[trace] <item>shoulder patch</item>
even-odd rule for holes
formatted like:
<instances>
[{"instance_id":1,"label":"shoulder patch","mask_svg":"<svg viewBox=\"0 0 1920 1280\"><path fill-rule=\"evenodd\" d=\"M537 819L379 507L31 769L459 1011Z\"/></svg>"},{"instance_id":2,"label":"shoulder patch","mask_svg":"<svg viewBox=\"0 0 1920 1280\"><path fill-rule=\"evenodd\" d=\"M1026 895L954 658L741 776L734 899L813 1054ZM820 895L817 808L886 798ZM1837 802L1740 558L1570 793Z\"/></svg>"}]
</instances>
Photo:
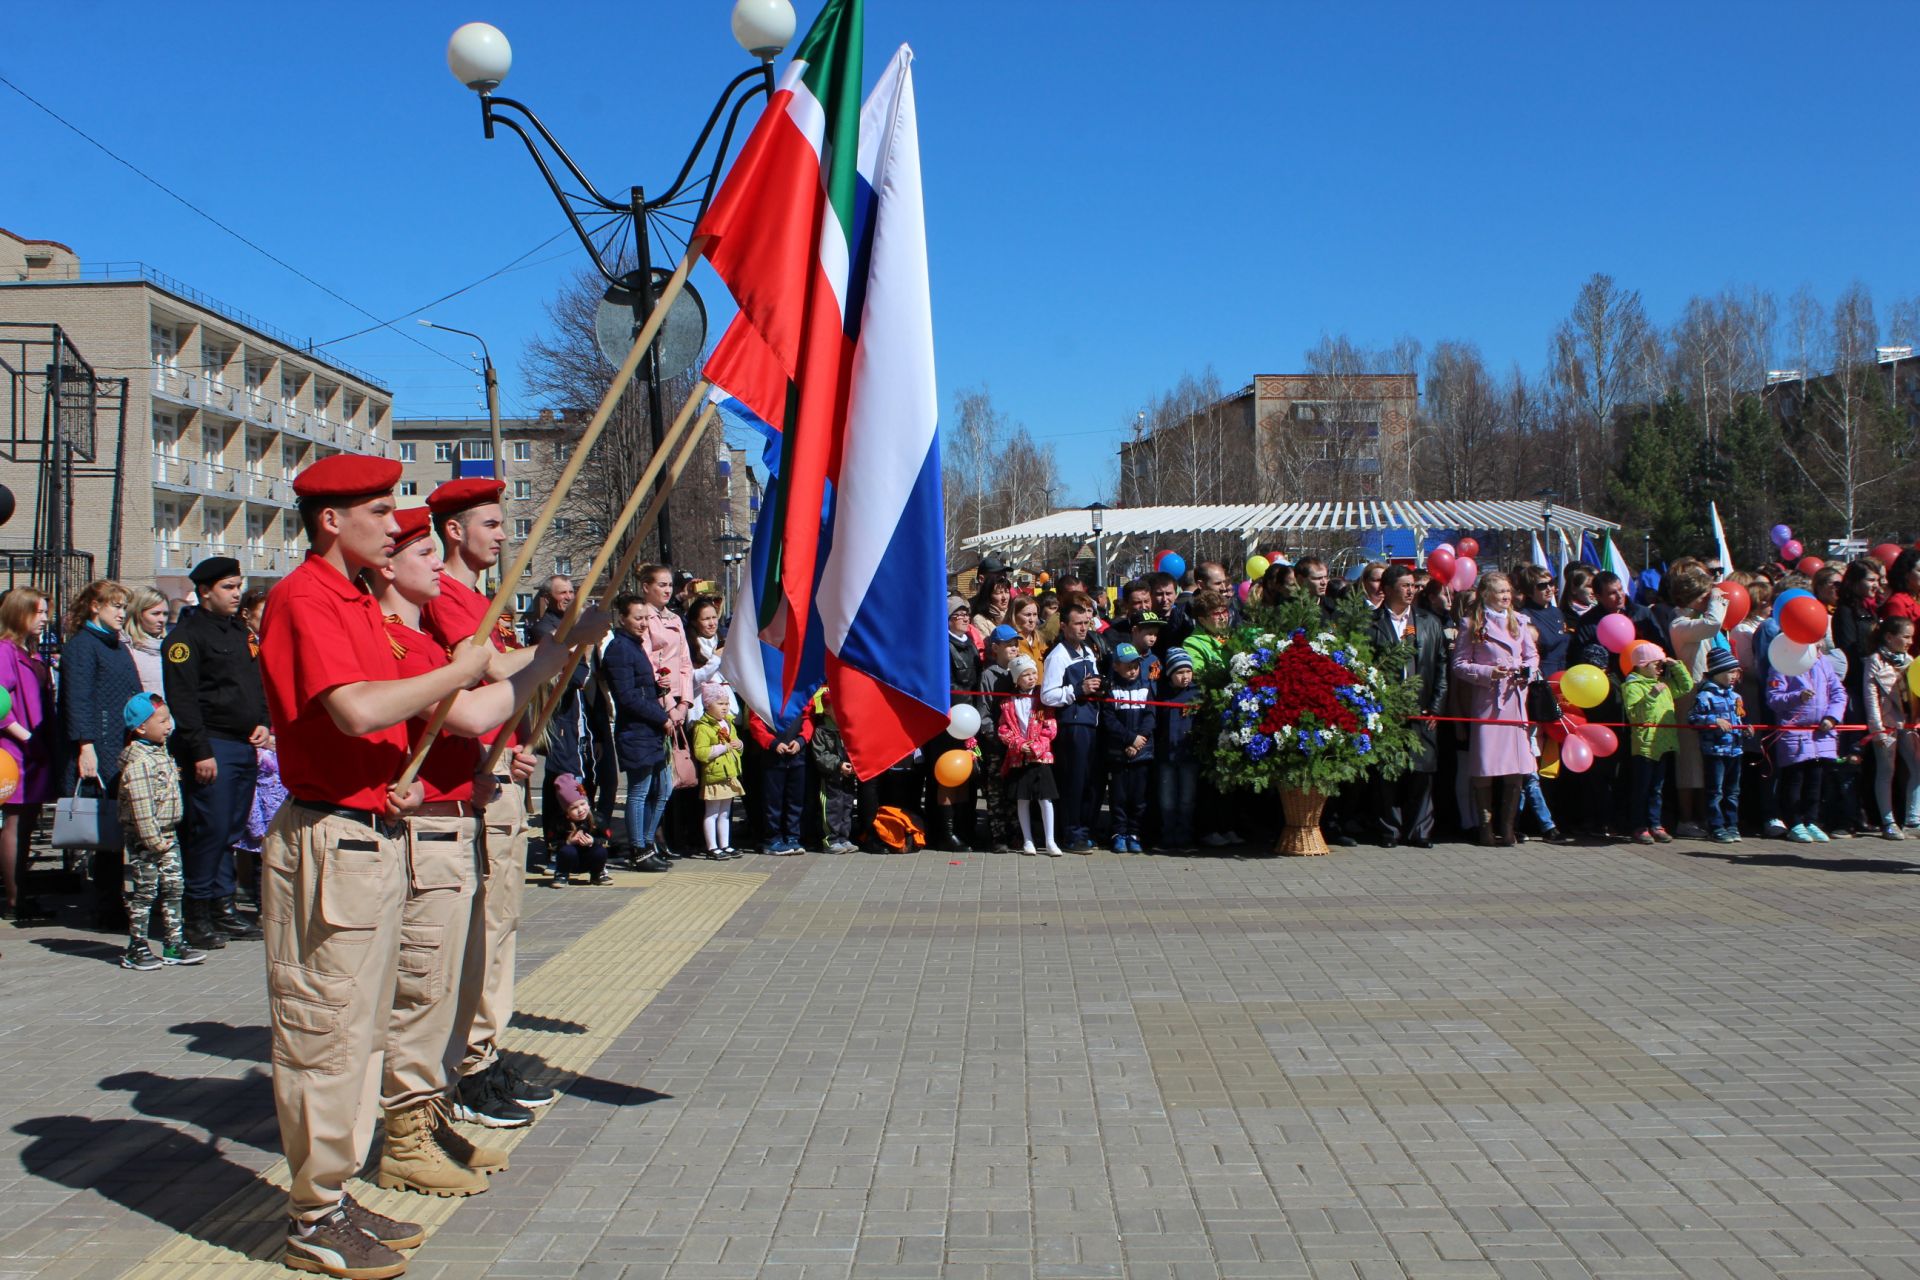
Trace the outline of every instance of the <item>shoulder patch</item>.
<instances>
[{"instance_id":1,"label":"shoulder patch","mask_svg":"<svg viewBox=\"0 0 1920 1280\"><path fill-rule=\"evenodd\" d=\"M175 642L168 647L166 656L169 661L176 664L185 662L189 659L191 651L189 646L184 642Z\"/></svg>"}]
</instances>

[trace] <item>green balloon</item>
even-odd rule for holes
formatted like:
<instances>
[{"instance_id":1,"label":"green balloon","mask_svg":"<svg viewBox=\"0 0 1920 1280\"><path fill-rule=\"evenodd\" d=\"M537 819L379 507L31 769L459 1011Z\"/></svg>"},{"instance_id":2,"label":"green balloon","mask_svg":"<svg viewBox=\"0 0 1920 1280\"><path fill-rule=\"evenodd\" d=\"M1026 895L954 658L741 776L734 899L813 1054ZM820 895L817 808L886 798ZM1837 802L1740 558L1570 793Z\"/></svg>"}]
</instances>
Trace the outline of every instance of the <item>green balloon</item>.
<instances>
[{"instance_id":1,"label":"green balloon","mask_svg":"<svg viewBox=\"0 0 1920 1280\"><path fill-rule=\"evenodd\" d=\"M0 718L4 718L12 711L12 699L10 693L4 688L0 686Z\"/></svg>"}]
</instances>

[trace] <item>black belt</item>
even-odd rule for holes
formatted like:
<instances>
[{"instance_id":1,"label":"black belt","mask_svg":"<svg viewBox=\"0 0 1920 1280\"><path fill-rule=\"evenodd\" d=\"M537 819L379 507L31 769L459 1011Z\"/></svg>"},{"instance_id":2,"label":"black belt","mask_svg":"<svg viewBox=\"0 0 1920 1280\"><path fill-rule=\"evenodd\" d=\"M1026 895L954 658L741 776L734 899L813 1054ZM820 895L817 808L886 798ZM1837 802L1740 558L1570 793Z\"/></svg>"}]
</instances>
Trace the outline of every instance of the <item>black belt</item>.
<instances>
[{"instance_id":1,"label":"black belt","mask_svg":"<svg viewBox=\"0 0 1920 1280\"><path fill-rule=\"evenodd\" d=\"M309 810L365 824L379 833L395 838L405 834L403 825L381 813L323 802L315 802L294 797L292 802Z\"/></svg>"}]
</instances>

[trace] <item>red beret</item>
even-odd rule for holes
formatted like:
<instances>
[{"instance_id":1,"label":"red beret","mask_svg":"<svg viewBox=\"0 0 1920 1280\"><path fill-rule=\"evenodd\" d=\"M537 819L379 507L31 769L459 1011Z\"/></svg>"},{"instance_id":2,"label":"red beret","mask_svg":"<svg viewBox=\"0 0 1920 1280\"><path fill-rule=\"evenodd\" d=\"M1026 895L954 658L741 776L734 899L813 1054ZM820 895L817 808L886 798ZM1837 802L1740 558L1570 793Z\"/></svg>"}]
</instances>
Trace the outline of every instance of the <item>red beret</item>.
<instances>
[{"instance_id":1,"label":"red beret","mask_svg":"<svg viewBox=\"0 0 1920 1280\"><path fill-rule=\"evenodd\" d=\"M435 518L445 518L479 506L499 502L506 488L504 481L482 477L449 480L441 484L428 495L428 506Z\"/></svg>"},{"instance_id":2,"label":"red beret","mask_svg":"<svg viewBox=\"0 0 1920 1280\"><path fill-rule=\"evenodd\" d=\"M432 522L431 509L427 507L416 507L396 511L395 519L401 529L395 540L396 551L425 536L430 532Z\"/></svg>"},{"instance_id":3,"label":"red beret","mask_svg":"<svg viewBox=\"0 0 1920 1280\"><path fill-rule=\"evenodd\" d=\"M391 493L400 481L402 465L396 460L351 453L338 453L322 458L301 471L294 481L294 492L300 498L357 498Z\"/></svg>"}]
</instances>

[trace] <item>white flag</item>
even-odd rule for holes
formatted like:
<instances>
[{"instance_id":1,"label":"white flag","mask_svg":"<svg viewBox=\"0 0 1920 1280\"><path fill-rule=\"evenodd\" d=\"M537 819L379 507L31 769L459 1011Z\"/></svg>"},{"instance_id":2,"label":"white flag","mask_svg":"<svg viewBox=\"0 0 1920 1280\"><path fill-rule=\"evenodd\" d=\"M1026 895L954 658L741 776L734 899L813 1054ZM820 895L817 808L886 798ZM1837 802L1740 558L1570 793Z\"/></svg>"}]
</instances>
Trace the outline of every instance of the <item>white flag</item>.
<instances>
[{"instance_id":1,"label":"white flag","mask_svg":"<svg viewBox=\"0 0 1920 1280\"><path fill-rule=\"evenodd\" d=\"M1717 511L1717 503L1710 503L1710 514L1721 566L1721 579L1723 580L1734 572L1734 565L1721 520Z\"/></svg>"}]
</instances>

